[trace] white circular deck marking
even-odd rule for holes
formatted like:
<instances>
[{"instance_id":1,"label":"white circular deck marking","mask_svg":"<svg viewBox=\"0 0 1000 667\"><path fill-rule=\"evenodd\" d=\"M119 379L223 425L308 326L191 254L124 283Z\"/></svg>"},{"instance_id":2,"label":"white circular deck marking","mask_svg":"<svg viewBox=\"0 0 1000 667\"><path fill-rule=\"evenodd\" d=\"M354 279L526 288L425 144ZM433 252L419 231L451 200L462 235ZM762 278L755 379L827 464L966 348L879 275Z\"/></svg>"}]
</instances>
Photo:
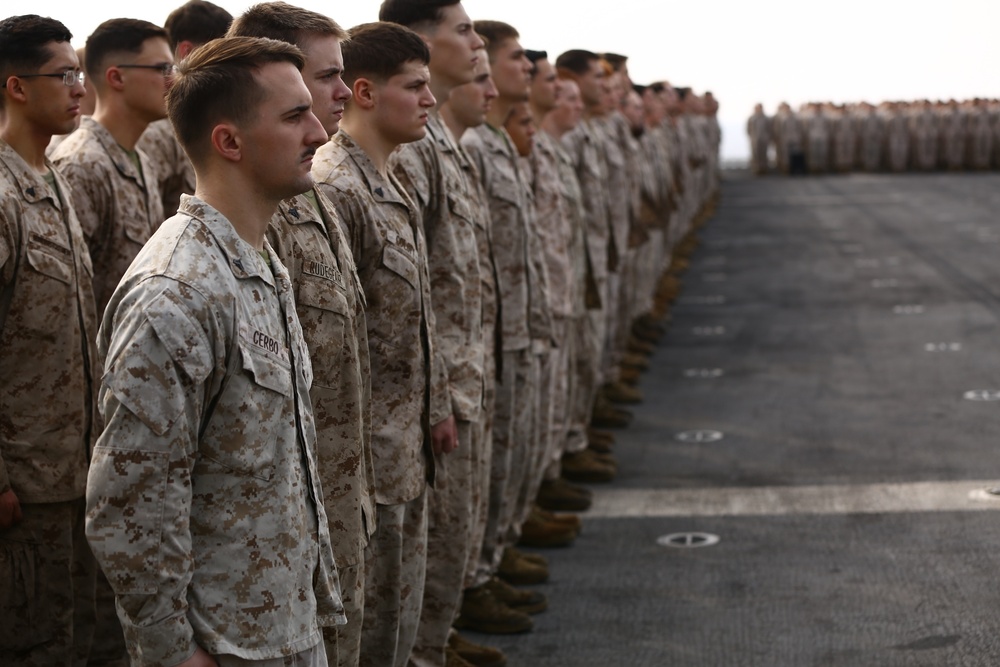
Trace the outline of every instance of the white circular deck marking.
<instances>
[{"instance_id":1,"label":"white circular deck marking","mask_svg":"<svg viewBox=\"0 0 1000 667\"><path fill-rule=\"evenodd\" d=\"M966 392L963 396L964 399L972 401L987 402L1000 401L1000 390L973 390Z\"/></svg>"},{"instance_id":2,"label":"white circular deck marking","mask_svg":"<svg viewBox=\"0 0 1000 667\"><path fill-rule=\"evenodd\" d=\"M693 430L676 434L675 439L682 442L695 443L707 443L720 441L725 437L722 432L711 430Z\"/></svg>"},{"instance_id":3,"label":"white circular deck marking","mask_svg":"<svg viewBox=\"0 0 1000 667\"><path fill-rule=\"evenodd\" d=\"M708 379L712 379L720 377L724 375L724 370L717 368L693 368L684 370L684 376L688 378Z\"/></svg>"},{"instance_id":4,"label":"white circular deck marking","mask_svg":"<svg viewBox=\"0 0 1000 667\"><path fill-rule=\"evenodd\" d=\"M657 544L661 546L675 548L697 548L711 546L719 543L720 539L717 535L706 533L690 532L688 533L678 533L662 536L657 539Z\"/></svg>"},{"instance_id":5,"label":"white circular deck marking","mask_svg":"<svg viewBox=\"0 0 1000 667\"><path fill-rule=\"evenodd\" d=\"M957 352L962 350L962 343L953 343L942 342L940 343L929 343L925 344L925 350L929 352Z\"/></svg>"},{"instance_id":6,"label":"white circular deck marking","mask_svg":"<svg viewBox=\"0 0 1000 667\"><path fill-rule=\"evenodd\" d=\"M914 304L910 305L898 305L893 308L893 313L900 315L908 315L923 314L925 310L924 306L919 304Z\"/></svg>"},{"instance_id":7,"label":"white circular deck marking","mask_svg":"<svg viewBox=\"0 0 1000 667\"><path fill-rule=\"evenodd\" d=\"M726 330L724 326L701 326L692 328L692 333L697 336L704 336L704 337L724 335Z\"/></svg>"},{"instance_id":8,"label":"white circular deck marking","mask_svg":"<svg viewBox=\"0 0 1000 667\"><path fill-rule=\"evenodd\" d=\"M871 281L872 287L876 289L882 289L896 287L899 285L898 280L894 278L889 278L885 279L875 279Z\"/></svg>"}]
</instances>

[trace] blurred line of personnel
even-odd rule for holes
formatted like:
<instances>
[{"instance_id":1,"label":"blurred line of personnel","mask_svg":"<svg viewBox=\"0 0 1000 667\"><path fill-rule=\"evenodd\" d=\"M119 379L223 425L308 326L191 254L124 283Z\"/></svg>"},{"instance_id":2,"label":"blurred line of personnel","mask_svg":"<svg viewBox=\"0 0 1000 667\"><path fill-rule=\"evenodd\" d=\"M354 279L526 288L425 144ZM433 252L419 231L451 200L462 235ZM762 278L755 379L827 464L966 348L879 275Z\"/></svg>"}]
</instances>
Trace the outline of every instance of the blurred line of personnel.
<instances>
[{"instance_id":1,"label":"blurred line of personnel","mask_svg":"<svg viewBox=\"0 0 1000 667\"><path fill-rule=\"evenodd\" d=\"M976 98L972 100L884 102L876 106L866 102L854 104L806 103L796 112L783 102L774 116L767 116L759 103L746 124L751 144L751 169L753 173L814 174L821 173L935 171L979 171L1000 169L1000 101Z\"/></svg>"},{"instance_id":2,"label":"blurred line of personnel","mask_svg":"<svg viewBox=\"0 0 1000 667\"><path fill-rule=\"evenodd\" d=\"M96 29L79 55L61 22L29 14L0 20L0 333L0 665L309 666L505 665L505 655L456 632L528 632L548 600L531 586L550 577L545 557L520 549L569 546L592 499L586 484L610 482L617 473L613 433L632 418L623 406L643 400L636 383L665 327L689 256L719 194L719 130L714 97L667 84L633 85L624 56L573 49L556 57L523 48L515 27L496 21L472 21L458 0L385 0L377 21L346 31L326 16L279 1L255 5L236 19L212 3L193 0L171 13L164 28L136 19L110 19Z\"/></svg>"}]
</instances>

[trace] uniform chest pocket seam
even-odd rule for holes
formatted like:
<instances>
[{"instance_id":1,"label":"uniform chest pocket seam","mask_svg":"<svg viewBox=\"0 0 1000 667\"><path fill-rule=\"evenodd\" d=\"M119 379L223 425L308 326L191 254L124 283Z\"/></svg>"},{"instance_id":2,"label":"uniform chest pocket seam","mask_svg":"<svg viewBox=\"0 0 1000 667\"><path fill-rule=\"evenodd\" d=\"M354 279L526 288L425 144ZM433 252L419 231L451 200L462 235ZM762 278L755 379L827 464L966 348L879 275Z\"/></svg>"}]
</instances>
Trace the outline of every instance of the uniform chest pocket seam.
<instances>
[{"instance_id":1,"label":"uniform chest pocket seam","mask_svg":"<svg viewBox=\"0 0 1000 667\"><path fill-rule=\"evenodd\" d=\"M72 284L73 280L73 272L72 267L63 260L37 246L29 244L26 255L29 263L36 271L46 276L60 281L66 284Z\"/></svg>"},{"instance_id":2,"label":"uniform chest pocket seam","mask_svg":"<svg viewBox=\"0 0 1000 667\"><path fill-rule=\"evenodd\" d=\"M292 394L292 385L291 366L282 363L263 352L258 352L250 345L241 341L239 346L243 362L243 368L249 372L255 384L290 398Z\"/></svg>"},{"instance_id":3,"label":"uniform chest pocket seam","mask_svg":"<svg viewBox=\"0 0 1000 667\"><path fill-rule=\"evenodd\" d=\"M343 289L334 281L303 274L299 280L297 299L300 305L335 313L344 317L349 317L349 302Z\"/></svg>"},{"instance_id":4,"label":"uniform chest pocket seam","mask_svg":"<svg viewBox=\"0 0 1000 667\"><path fill-rule=\"evenodd\" d=\"M415 289L419 288L418 268L414 261L399 249L388 244L383 250L381 263L383 267L401 277L405 280Z\"/></svg>"}]
</instances>

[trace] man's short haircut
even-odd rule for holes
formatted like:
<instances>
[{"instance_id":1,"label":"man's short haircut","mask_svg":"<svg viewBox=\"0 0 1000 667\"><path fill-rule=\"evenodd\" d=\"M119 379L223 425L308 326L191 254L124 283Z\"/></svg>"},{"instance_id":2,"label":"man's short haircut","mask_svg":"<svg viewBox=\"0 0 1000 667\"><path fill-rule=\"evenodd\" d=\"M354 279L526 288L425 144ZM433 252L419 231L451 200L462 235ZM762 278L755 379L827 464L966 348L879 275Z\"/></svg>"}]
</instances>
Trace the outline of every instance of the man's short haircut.
<instances>
[{"instance_id":1,"label":"man's short haircut","mask_svg":"<svg viewBox=\"0 0 1000 667\"><path fill-rule=\"evenodd\" d=\"M227 34L229 36L262 37L284 41L301 47L310 36L327 36L342 40L346 39L348 33L329 17L282 1L255 4L235 19Z\"/></svg>"},{"instance_id":2,"label":"man's short haircut","mask_svg":"<svg viewBox=\"0 0 1000 667\"><path fill-rule=\"evenodd\" d=\"M344 72L343 79L348 86L352 87L359 78L366 78L378 83L383 83L393 76L400 73L407 63L416 61L428 66L430 59L430 53L424 40L414 31L401 25L391 22L380 21L371 23L361 24L350 29L348 38L342 45Z\"/></svg>"},{"instance_id":3,"label":"man's short haircut","mask_svg":"<svg viewBox=\"0 0 1000 667\"><path fill-rule=\"evenodd\" d=\"M537 63L541 60L546 60L548 57L547 51L525 50L525 55L532 64L532 68L530 74L533 78L538 73Z\"/></svg>"},{"instance_id":4,"label":"man's short haircut","mask_svg":"<svg viewBox=\"0 0 1000 667\"><path fill-rule=\"evenodd\" d=\"M647 86L642 84L633 84L632 88L638 95L643 96L647 88Z\"/></svg>"},{"instance_id":5,"label":"man's short haircut","mask_svg":"<svg viewBox=\"0 0 1000 667\"><path fill-rule=\"evenodd\" d=\"M692 90L688 87L674 87L675 90L678 96L679 100L684 101L687 96Z\"/></svg>"},{"instance_id":6,"label":"man's short haircut","mask_svg":"<svg viewBox=\"0 0 1000 667\"><path fill-rule=\"evenodd\" d=\"M664 82L659 81L653 83L649 86L653 92L658 94L663 92L667 88Z\"/></svg>"},{"instance_id":7,"label":"man's short haircut","mask_svg":"<svg viewBox=\"0 0 1000 667\"><path fill-rule=\"evenodd\" d=\"M198 46L225 35L233 19L232 15L226 10L206 0L190 0L183 5L177 8L170 13L164 25L168 35L171 51L176 51L178 44L186 41Z\"/></svg>"},{"instance_id":8,"label":"man's short haircut","mask_svg":"<svg viewBox=\"0 0 1000 667\"><path fill-rule=\"evenodd\" d=\"M604 53L600 56L610 64L616 73L621 71L628 61L628 57L626 56L614 53Z\"/></svg>"},{"instance_id":9,"label":"man's short haircut","mask_svg":"<svg viewBox=\"0 0 1000 667\"><path fill-rule=\"evenodd\" d=\"M520 36L517 30L509 24L503 22L490 20L479 20L474 22L475 31L479 34L487 38L487 53L492 63L496 49L505 41L511 39L519 39Z\"/></svg>"},{"instance_id":10,"label":"man's short haircut","mask_svg":"<svg viewBox=\"0 0 1000 667\"><path fill-rule=\"evenodd\" d=\"M268 95L254 76L264 66L273 63L289 62L301 70L305 62L302 52L295 46L283 41L249 37L231 37L214 40L198 48L182 61L167 96L167 113L180 142L195 164L202 163L209 150L211 129L221 122L228 121L238 125L246 125L255 119L258 105Z\"/></svg>"},{"instance_id":11,"label":"man's short haircut","mask_svg":"<svg viewBox=\"0 0 1000 667\"><path fill-rule=\"evenodd\" d=\"M6 91L6 82L9 77L16 74L34 74L54 56L48 45L53 42L71 42L72 34L62 23L57 20L32 14L9 17L0 21L0 81ZM0 108L3 108L4 95L0 95Z\"/></svg>"},{"instance_id":12,"label":"man's short haircut","mask_svg":"<svg viewBox=\"0 0 1000 667\"><path fill-rule=\"evenodd\" d=\"M589 70L592 62L601 60L597 54L586 50L576 49L564 52L556 59L556 67L574 73L572 74L581 75L586 74Z\"/></svg>"},{"instance_id":13,"label":"man's short haircut","mask_svg":"<svg viewBox=\"0 0 1000 667\"><path fill-rule=\"evenodd\" d=\"M106 62L111 55L138 54L142 51L144 42L152 38L161 38L167 42L168 36L166 30L147 21L127 18L115 18L101 23L87 39L85 47L86 62L85 67L87 74L93 82L103 80L104 71L108 66Z\"/></svg>"},{"instance_id":14,"label":"man's short haircut","mask_svg":"<svg viewBox=\"0 0 1000 667\"><path fill-rule=\"evenodd\" d=\"M440 23L443 17L443 8L459 4L461 0L384 0L379 11L379 20L399 24L416 30L427 29L432 29Z\"/></svg>"}]
</instances>

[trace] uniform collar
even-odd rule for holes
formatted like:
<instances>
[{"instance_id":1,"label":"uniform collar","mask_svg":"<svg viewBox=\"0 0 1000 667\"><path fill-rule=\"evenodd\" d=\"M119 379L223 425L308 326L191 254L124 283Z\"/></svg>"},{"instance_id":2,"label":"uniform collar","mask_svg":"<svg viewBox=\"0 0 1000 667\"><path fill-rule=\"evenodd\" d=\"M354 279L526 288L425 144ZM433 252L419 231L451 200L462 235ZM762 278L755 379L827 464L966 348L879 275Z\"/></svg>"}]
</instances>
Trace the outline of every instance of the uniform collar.
<instances>
[{"instance_id":1,"label":"uniform collar","mask_svg":"<svg viewBox=\"0 0 1000 667\"><path fill-rule=\"evenodd\" d=\"M24 200L30 203L36 203L45 199L50 199L57 208L61 209L61 202L43 177L27 164L23 158L8 144L0 139L0 159L11 173ZM44 163L57 180L61 178L47 157Z\"/></svg>"},{"instance_id":2,"label":"uniform collar","mask_svg":"<svg viewBox=\"0 0 1000 667\"><path fill-rule=\"evenodd\" d=\"M214 237L218 245L226 256L230 268L237 279L259 278L275 288L275 277L280 274L280 265L277 261L277 256L265 239L264 248L271 260L270 269L260 254L254 247L238 235L231 222L216 209L197 197L182 194L178 212L192 217L202 222L210 235Z\"/></svg>"},{"instance_id":3,"label":"uniform collar","mask_svg":"<svg viewBox=\"0 0 1000 667\"><path fill-rule=\"evenodd\" d=\"M85 129L92 133L108 154L119 173L141 185L143 184L143 178L129 154L114 138L108 129L88 115L81 118L80 129ZM139 152L140 160L142 160L142 153Z\"/></svg>"},{"instance_id":4,"label":"uniform collar","mask_svg":"<svg viewBox=\"0 0 1000 667\"><path fill-rule=\"evenodd\" d=\"M364 150L342 129L331 141L342 150L355 162L374 200L381 203L394 203L409 207L408 203L400 196L401 189L391 179L387 181L379 172Z\"/></svg>"}]
</instances>

